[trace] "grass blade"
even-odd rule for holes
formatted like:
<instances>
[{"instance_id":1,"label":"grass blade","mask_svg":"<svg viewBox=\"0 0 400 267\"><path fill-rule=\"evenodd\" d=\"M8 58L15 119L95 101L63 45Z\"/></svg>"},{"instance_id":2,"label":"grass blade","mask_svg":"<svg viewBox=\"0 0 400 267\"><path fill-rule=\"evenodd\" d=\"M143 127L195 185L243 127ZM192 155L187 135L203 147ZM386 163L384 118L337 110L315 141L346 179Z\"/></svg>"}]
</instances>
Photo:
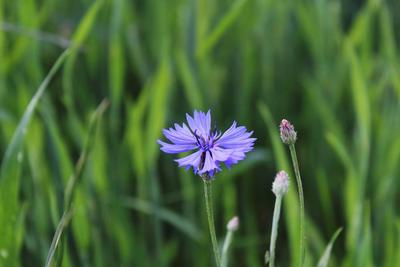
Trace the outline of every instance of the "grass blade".
<instances>
[{"instance_id":1,"label":"grass blade","mask_svg":"<svg viewBox=\"0 0 400 267\"><path fill-rule=\"evenodd\" d=\"M80 180L90 152L93 145L94 137L98 122L107 108L109 104L108 100L104 99L100 104L96 110L93 116L89 125L89 129L86 140L85 145L82 151L77 163L73 174L70 178L67 186L65 191L64 204L64 212L55 232L52 243L49 250L45 265L46 267L57 266L61 266L62 256L58 257L55 255L62 255L62 253L58 254L56 253L58 248L61 241L62 235L68 224L72 218L72 207L73 195L77 186L77 185Z\"/></svg>"},{"instance_id":2,"label":"grass blade","mask_svg":"<svg viewBox=\"0 0 400 267\"><path fill-rule=\"evenodd\" d=\"M0 176L0 210L2 211L0 215L0 236L2 237L0 240L0 247L7 252L9 256L0 258L0 266L11 266L17 256L15 232L15 221L17 217L19 208L18 207L19 178L21 169L23 144L29 123L30 122L39 102L55 74L60 68L70 52L67 48L60 56L54 64L34 95L27 107L14 133L11 141L7 148L1 165Z\"/></svg>"},{"instance_id":3,"label":"grass blade","mask_svg":"<svg viewBox=\"0 0 400 267\"><path fill-rule=\"evenodd\" d=\"M129 197L125 197L121 202L125 207L129 208L157 217L161 220L167 222L171 225L185 234L189 237L198 242L202 241L203 237L202 233L193 223L173 212L167 209L153 204L147 201L137 198Z\"/></svg>"},{"instance_id":4,"label":"grass blade","mask_svg":"<svg viewBox=\"0 0 400 267\"><path fill-rule=\"evenodd\" d=\"M76 90L74 91L76 80L74 75L75 65L81 50L82 46L84 46L87 37L92 30L95 24L97 16L103 5L104 1L100 0L96 0L89 8L86 12L84 16L81 20L74 33L71 40L73 44L71 48L71 55L65 63L65 67L63 71L63 76L62 81L64 92L64 101L67 108L70 121L69 121L74 129L74 132L77 132L76 136L76 140L79 145L83 145L80 143L80 136L84 136L83 126L78 119L77 112L74 105L74 97L76 97Z\"/></svg>"},{"instance_id":5,"label":"grass blade","mask_svg":"<svg viewBox=\"0 0 400 267\"><path fill-rule=\"evenodd\" d=\"M58 265L55 263L53 261L56 251L57 248L60 242L62 234L64 230L67 226L72 218L73 212L72 208L63 214L63 215L58 225L51 244L46 261L45 267L57 266L61 266L60 264Z\"/></svg>"},{"instance_id":6,"label":"grass blade","mask_svg":"<svg viewBox=\"0 0 400 267\"><path fill-rule=\"evenodd\" d=\"M327 267L329 262L330 257L334 242L341 232L343 228L339 228L334 234L331 239L327 246L318 263L317 267Z\"/></svg>"},{"instance_id":7,"label":"grass blade","mask_svg":"<svg viewBox=\"0 0 400 267\"><path fill-rule=\"evenodd\" d=\"M60 56L50 70L48 74L43 81L27 107L23 116L20 122L6 151L1 167L1 172L2 174L7 171L8 167L11 165L10 163L21 150L23 142L24 137L29 123L31 119L39 101L43 95L49 84L52 79L63 63L71 51L67 48ZM0 181L4 181L3 175L1 175Z\"/></svg>"},{"instance_id":8,"label":"grass blade","mask_svg":"<svg viewBox=\"0 0 400 267\"><path fill-rule=\"evenodd\" d=\"M211 50L215 45L221 37L224 34L240 15L245 3L248 1L246 0L238 0L234 2L229 10L222 18L216 27L201 45L198 50L197 53L199 56L201 58Z\"/></svg>"}]
</instances>

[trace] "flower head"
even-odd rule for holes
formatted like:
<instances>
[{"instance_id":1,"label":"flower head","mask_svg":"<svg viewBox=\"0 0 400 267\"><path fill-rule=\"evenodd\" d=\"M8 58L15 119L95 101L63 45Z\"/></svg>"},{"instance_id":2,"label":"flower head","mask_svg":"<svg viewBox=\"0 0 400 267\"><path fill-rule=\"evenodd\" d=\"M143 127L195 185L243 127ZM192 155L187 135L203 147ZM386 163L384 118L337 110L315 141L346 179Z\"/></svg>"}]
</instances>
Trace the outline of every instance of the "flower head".
<instances>
[{"instance_id":1,"label":"flower head","mask_svg":"<svg viewBox=\"0 0 400 267\"><path fill-rule=\"evenodd\" d=\"M239 227L239 218L236 216L235 216L228 222L227 227L228 231L236 231Z\"/></svg>"},{"instance_id":2,"label":"flower head","mask_svg":"<svg viewBox=\"0 0 400 267\"><path fill-rule=\"evenodd\" d=\"M294 129L294 127L288 120L284 119L281 121L280 128L280 136L282 140L283 143L288 144L293 144L296 142L297 138L297 134Z\"/></svg>"},{"instance_id":3,"label":"flower head","mask_svg":"<svg viewBox=\"0 0 400 267\"><path fill-rule=\"evenodd\" d=\"M278 172L273 183L272 188L273 193L278 197L278 196L282 196L287 193L289 185L289 178L288 174L284 171L279 171L281 172Z\"/></svg>"},{"instance_id":4,"label":"flower head","mask_svg":"<svg viewBox=\"0 0 400 267\"><path fill-rule=\"evenodd\" d=\"M158 140L163 152L172 154L193 151L189 156L174 160L179 163L179 167L184 167L187 169L193 168L195 174L197 174L208 179L212 178L216 172L221 170L220 164L224 163L228 168L232 165L245 158L245 154L253 149L256 138L250 138L253 132L248 132L244 126L238 126L234 121L230 128L223 133L216 131L211 131L211 114L209 110L206 114L203 112L194 111L194 117L186 114L186 118L189 126L184 123L182 125L174 124L175 128L164 129L163 134L172 143L168 143Z\"/></svg>"}]
</instances>

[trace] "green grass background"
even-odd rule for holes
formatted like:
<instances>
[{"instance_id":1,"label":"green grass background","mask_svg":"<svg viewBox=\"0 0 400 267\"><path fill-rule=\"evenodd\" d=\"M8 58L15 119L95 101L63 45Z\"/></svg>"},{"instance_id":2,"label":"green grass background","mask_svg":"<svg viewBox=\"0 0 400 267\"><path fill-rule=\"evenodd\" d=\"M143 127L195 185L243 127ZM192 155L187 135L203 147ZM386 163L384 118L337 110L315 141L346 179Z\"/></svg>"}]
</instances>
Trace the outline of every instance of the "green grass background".
<instances>
[{"instance_id":1,"label":"green grass background","mask_svg":"<svg viewBox=\"0 0 400 267\"><path fill-rule=\"evenodd\" d=\"M160 153L156 140L161 137L161 130L185 119L185 112L210 109L217 128L226 129L233 120L255 131L256 149L240 164L220 173L213 184L217 235L222 241L227 221L236 214L241 220L240 230L236 233L230 259L230 266L263 266L263 256L269 242L274 202L271 187L275 172L283 168L292 175L290 193L285 196L277 247L277 266L293 266L298 258L299 214L295 183L287 148L280 143L278 129L279 120L285 117L295 124L298 134L297 148L305 193L307 250L305 266L315 266L330 238L338 227L344 227L333 248L330 266L359 267L383 267L400 266L400 216L399 212L400 112L400 2L396 0L347 1L343 0L168 0L89 0L80 1L32 0L0 1L0 150L3 156L0 174L0 266L44 266L49 252L54 252L53 266L186 266L201 267L214 265L205 216L201 178L177 168L173 156ZM49 249L56 231L62 234L57 247Z\"/></svg>"}]
</instances>

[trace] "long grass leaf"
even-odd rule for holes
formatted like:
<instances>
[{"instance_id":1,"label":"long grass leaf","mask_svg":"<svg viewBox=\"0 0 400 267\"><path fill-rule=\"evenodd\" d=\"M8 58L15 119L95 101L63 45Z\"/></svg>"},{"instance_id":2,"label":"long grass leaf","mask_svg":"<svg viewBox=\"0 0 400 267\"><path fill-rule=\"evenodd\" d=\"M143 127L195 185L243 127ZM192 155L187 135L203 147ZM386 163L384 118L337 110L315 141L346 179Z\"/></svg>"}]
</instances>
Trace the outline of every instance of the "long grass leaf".
<instances>
[{"instance_id":1,"label":"long grass leaf","mask_svg":"<svg viewBox=\"0 0 400 267\"><path fill-rule=\"evenodd\" d=\"M111 100L111 114L114 131L119 126L121 101L124 85L125 61L125 57L123 47L122 48L121 28L123 16L124 3L125 1L121 0L113 1L113 7L112 18L110 27L111 37L109 43L109 49L108 54L110 71L109 72L109 81Z\"/></svg>"},{"instance_id":2,"label":"long grass leaf","mask_svg":"<svg viewBox=\"0 0 400 267\"><path fill-rule=\"evenodd\" d=\"M187 56L186 55L184 50L178 50L177 53L177 62L178 72L181 77L183 84L183 88L186 96L190 104L193 109L198 109L202 110L204 106L204 102L202 94L200 89L198 85L191 67Z\"/></svg>"},{"instance_id":3,"label":"long grass leaf","mask_svg":"<svg viewBox=\"0 0 400 267\"><path fill-rule=\"evenodd\" d=\"M71 56L66 62L63 74L64 100L67 108L69 112L70 122L74 129L77 134L73 137L75 137L78 144L80 144L81 138L79 137L84 136L83 126L80 122L76 113L74 103L74 83L76 80L74 77L74 69L76 61L84 43L86 39L93 27L95 23L97 15L104 3L104 0L96 0L89 8L86 12L84 16L81 20L78 26L73 35L72 40L73 45L71 48Z\"/></svg>"},{"instance_id":4,"label":"long grass leaf","mask_svg":"<svg viewBox=\"0 0 400 267\"><path fill-rule=\"evenodd\" d=\"M156 205L144 200L132 197L126 197L121 200L122 205L129 208L157 217L162 220L169 223L177 229L181 231L186 235L194 240L198 242L202 241L203 235L194 223L193 223L173 212L165 208Z\"/></svg>"},{"instance_id":5,"label":"long grass leaf","mask_svg":"<svg viewBox=\"0 0 400 267\"><path fill-rule=\"evenodd\" d=\"M334 242L341 232L343 228L339 228L334 234L331 239L327 246L318 263L317 267L327 267L329 262L330 257Z\"/></svg>"},{"instance_id":6,"label":"long grass leaf","mask_svg":"<svg viewBox=\"0 0 400 267\"><path fill-rule=\"evenodd\" d=\"M45 265L45 267L53 267L61 266L60 261L61 263L61 258L59 258L58 262L52 260L55 258L56 252L61 240L62 234L72 218L73 213L73 209L70 209L64 213L56 229L48 254Z\"/></svg>"},{"instance_id":7,"label":"long grass leaf","mask_svg":"<svg viewBox=\"0 0 400 267\"><path fill-rule=\"evenodd\" d=\"M198 56L201 58L211 50L219 40L221 37L237 19L240 15L245 4L248 0L236 0L232 5L228 11L224 15L219 22L215 28L205 40L201 44L197 52Z\"/></svg>"},{"instance_id":8,"label":"long grass leaf","mask_svg":"<svg viewBox=\"0 0 400 267\"><path fill-rule=\"evenodd\" d=\"M39 102L53 77L60 68L70 52L70 50L65 50L56 61L32 98L27 107L14 133L10 143L7 148L1 165L0 176L0 210L2 211L0 215L0 237L0 248L8 252L9 257L0 257L0 266L12 266L18 252L14 250L16 245L15 228L15 222L18 212L18 196L21 164L23 155L22 149L28 126L37 107Z\"/></svg>"},{"instance_id":9,"label":"long grass leaf","mask_svg":"<svg viewBox=\"0 0 400 267\"><path fill-rule=\"evenodd\" d=\"M70 49L66 49L60 56L52 67L47 75L39 87L26 109L23 116L20 121L11 141L6 151L1 167L1 175L0 181L5 180L3 173L8 171L8 169L11 165L11 161L15 160L18 153L21 152L24 137L26 134L27 128L39 101L43 95L53 77L62 65L67 57L70 53Z\"/></svg>"},{"instance_id":10,"label":"long grass leaf","mask_svg":"<svg viewBox=\"0 0 400 267\"><path fill-rule=\"evenodd\" d=\"M46 267L57 266L61 266L62 258L62 251L58 254L56 253L61 241L62 235L65 229L72 218L72 208L73 196L79 181L81 180L82 174L95 139L94 137L98 122L107 108L109 104L108 100L104 99L100 104L93 115L90 122L89 127L88 136L87 134L85 145L76 164L74 172L70 178L67 186L65 190L64 203L64 212L62 217L58 225L51 245L49 250L45 265ZM59 257L55 257L55 255L60 255Z\"/></svg>"}]
</instances>

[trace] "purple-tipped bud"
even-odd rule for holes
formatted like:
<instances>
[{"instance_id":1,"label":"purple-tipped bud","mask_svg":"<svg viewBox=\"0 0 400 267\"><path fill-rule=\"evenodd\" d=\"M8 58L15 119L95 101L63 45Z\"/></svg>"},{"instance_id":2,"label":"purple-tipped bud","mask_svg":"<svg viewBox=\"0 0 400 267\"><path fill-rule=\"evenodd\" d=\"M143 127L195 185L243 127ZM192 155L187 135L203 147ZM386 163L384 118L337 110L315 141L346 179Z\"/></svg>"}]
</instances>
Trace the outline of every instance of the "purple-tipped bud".
<instances>
[{"instance_id":1,"label":"purple-tipped bud","mask_svg":"<svg viewBox=\"0 0 400 267\"><path fill-rule=\"evenodd\" d=\"M279 171L281 172L278 172L273 183L272 188L273 193L278 197L278 196L282 196L287 193L289 185L289 178L288 174L284 171Z\"/></svg>"},{"instance_id":2,"label":"purple-tipped bud","mask_svg":"<svg viewBox=\"0 0 400 267\"><path fill-rule=\"evenodd\" d=\"M281 121L280 128L280 136L282 140L283 143L288 144L293 144L296 142L297 138L297 134L294 129L294 127L288 120L284 119Z\"/></svg>"},{"instance_id":3,"label":"purple-tipped bud","mask_svg":"<svg viewBox=\"0 0 400 267\"><path fill-rule=\"evenodd\" d=\"M236 216L235 216L228 222L227 227L228 231L236 231L239 227L239 218Z\"/></svg>"}]
</instances>

